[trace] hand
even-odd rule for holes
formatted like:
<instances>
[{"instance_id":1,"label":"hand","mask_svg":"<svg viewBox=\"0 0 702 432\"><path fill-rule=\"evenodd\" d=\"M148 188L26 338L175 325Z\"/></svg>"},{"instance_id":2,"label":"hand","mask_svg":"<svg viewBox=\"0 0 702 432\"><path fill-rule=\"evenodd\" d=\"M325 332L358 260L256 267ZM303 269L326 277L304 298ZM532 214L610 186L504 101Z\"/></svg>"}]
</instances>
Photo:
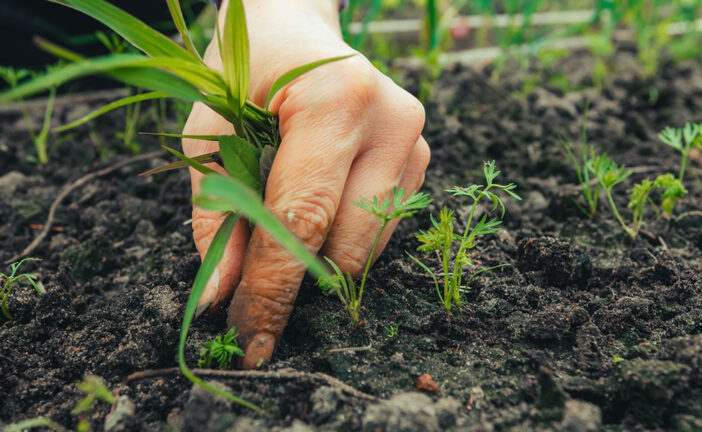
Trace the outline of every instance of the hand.
<instances>
[{"instance_id":1,"label":"hand","mask_svg":"<svg viewBox=\"0 0 702 432\"><path fill-rule=\"evenodd\" d=\"M331 258L345 272L360 273L379 229L377 218L351 203L361 197L390 197L395 185L412 192L421 186L430 155L429 147L421 135L424 122L424 109L418 101L377 70L360 53L350 58L325 65L302 76L277 94L270 109L278 114L282 141L267 181L265 203L312 251ZM219 305L234 292L228 315L228 325L236 327L246 354L240 366L253 369L262 360L269 360L291 312L305 269L262 230L256 227L250 235L248 225L243 219L235 229L225 252L202 297L199 311ZM252 83L249 97L261 106L274 80L289 70L312 61L354 53L341 39L335 0L245 0L250 42ZM195 104L184 129L184 134L234 134L232 125L200 103ZM203 257L223 219L216 213L197 208L193 209L193 235L198 250ZM192 156L217 150L217 143L183 139L185 153ZM222 69L217 44L213 42L207 50L205 62L212 67ZM396 225L392 223L385 232L377 250L382 251ZM202 175L191 169L193 193L197 193Z\"/></svg>"}]
</instances>

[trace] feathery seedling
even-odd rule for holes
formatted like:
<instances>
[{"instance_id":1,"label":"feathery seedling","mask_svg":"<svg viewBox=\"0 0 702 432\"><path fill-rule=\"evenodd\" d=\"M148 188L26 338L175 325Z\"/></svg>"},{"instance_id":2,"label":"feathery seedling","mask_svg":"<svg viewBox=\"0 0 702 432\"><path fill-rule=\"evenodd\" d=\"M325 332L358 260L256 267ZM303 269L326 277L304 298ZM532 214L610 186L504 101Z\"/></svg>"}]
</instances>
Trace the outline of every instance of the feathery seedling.
<instances>
[{"instance_id":1,"label":"feathery seedling","mask_svg":"<svg viewBox=\"0 0 702 432\"><path fill-rule=\"evenodd\" d=\"M11 293L13 285L22 279L27 280L32 286L38 294L43 294L44 290L40 289L33 276L29 273L17 274L20 267L25 261L39 261L39 259L33 258L25 258L18 262L11 264L11 271L9 275L0 272L0 281L2 284L2 289L0 289L0 308L3 314L8 320L12 320L13 318L8 308L7 301Z\"/></svg>"},{"instance_id":2,"label":"feathery seedling","mask_svg":"<svg viewBox=\"0 0 702 432\"><path fill-rule=\"evenodd\" d=\"M399 332L399 328L402 322L398 322L397 324L390 326L384 326L383 328L386 333L387 337L391 339L395 337Z\"/></svg>"},{"instance_id":3,"label":"feathery seedling","mask_svg":"<svg viewBox=\"0 0 702 432\"><path fill-rule=\"evenodd\" d=\"M318 279L317 285L326 293L335 293L348 312L353 324L358 326L362 298L369 270L374 258L377 246L385 229L392 220L408 218L429 205L433 201L424 193L413 193L405 199L406 193L404 189L393 188L392 202L386 198L381 202L378 197L374 196L372 201L362 197L359 202L354 200L353 204L377 216L380 221L380 228L374 240L362 274L358 289L354 280L350 273L344 274L336 264L330 258L324 257L334 271L335 275Z\"/></svg>"},{"instance_id":4,"label":"feathery seedling","mask_svg":"<svg viewBox=\"0 0 702 432\"><path fill-rule=\"evenodd\" d=\"M214 340L204 343L205 347L200 350L200 359L198 362L198 367L205 368L210 368L215 360L219 369L224 370L228 368L233 362L234 355L240 356L244 356L244 352L239 346L237 339L238 334L233 326L223 337L220 335L216 336Z\"/></svg>"},{"instance_id":5,"label":"feathery seedling","mask_svg":"<svg viewBox=\"0 0 702 432\"><path fill-rule=\"evenodd\" d=\"M682 128L665 127L658 135L659 139L664 143L674 148L680 152L681 156L681 161L678 178L681 182L683 182L689 154L694 147L702 150L702 123L688 123Z\"/></svg>"},{"instance_id":6,"label":"feathery seedling","mask_svg":"<svg viewBox=\"0 0 702 432\"><path fill-rule=\"evenodd\" d=\"M329 271L263 204L265 180L280 142L277 116L267 109L275 94L298 77L322 65L347 58L352 55L324 59L292 69L274 82L262 108L247 98L250 84L249 43L243 3L239 0L230 0L222 32L215 26L223 68L222 73L205 65L191 38L178 0L165 0L185 46L180 45L136 18L104 0L55 0L93 17L121 36L143 54L121 53L90 59L46 41L37 40L43 49L71 63L0 94L0 103L21 98L87 75L103 74L127 85L149 90L145 93L122 98L60 129L75 127L111 110L141 101L171 97L188 103L201 102L233 124L237 136L196 137L219 141L220 152L190 158L172 148L163 147L181 160L149 172L154 173L182 167L190 167L204 174L200 193L194 197L194 203L204 209L222 212L224 220L214 237L195 279L186 307L179 340L178 362L183 374L192 382L230 400L259 412L264 411L252 403L215 387L194 375L185 362L185 343L188 331L206 284L223 255L225 246L239 218L243 216L265 230L317 277L329 276ZM202 164L221 160L228 175L221 174Z\"/></svg>"},{"instance_id":7,"label":"feathery seedling","mask_svg":"<svg viewBox=\"0 0 702 432\"><path fill-rule=\"evenodd\" d=\"M37 159L40 163L44 164L48 162L48 156L47 143L51 126L51 120L56 93L57 86L50 87L44 114L42 126L38 133L35 131L35 127L30 117L27 109L22 98L17 99L19 103L28 133L37 153ZM0 67L0 77L13 89L17 87L21 81L30 76L37 74L25 69L15 69L11 67ZM49 67L49 72L53 68Z\"/></svg>"},{"instance_id":8,"label":"feathery seedling","mask_svg":"<svg viewBox=\"0 0 702 432\"><path fill-rule=\"evenodd\" d=\"M85 396L79 401L71 412L74 415L79 416L79 421L76 428L77 432L90 432L90 419L92 411L96 402L103 402L111 405L115 403L115 398L113 393L105 384L102 378L94 375L88 375L81 381L75 385Z\"/></svg>"},{"instance_id":9,"label":"feathery seedling","mask_svg":"<svg viewBox=\"0 0 702 432\"><path fill-rule=\"evenodd\" d=\"M438 222L432 215L431 220L433 227L427 231L420 231L416 236L421 244L417 249L427 254L432 253L437 253L442 265L442 273L438 275L424 263L412 255L408 254L412 260L429 273L434 282L437 294L447 312L451 311L453 304L460 308L462 301L462 294L472 281L474 277L481 273L503 267L509 264L503 264L485 268L473 273L466 281L466 288L463 288L465 267L473 264L468 252L476 246L479 237L492 234L498 231L506 210L503 199L494 192L501 191L518 200L522 199L513 191L517 186L513 184L503 185L494 183L495 178L499 175L501 171L495 171L495 161L484 163L484 174L486 181L485 185L473 185L466 188L458 186L445 190L455 196L468 197L472 199L472 205L463 234L454 233L454 224L455 220L454 211L445 207L441 209ZM487 213L473 226L473 220L478 204L483 197L493 202L493 210L502 209L500 218L489 218ZM438 276L443 277L443 293L440 287ZM458 243L456 254L452 253L452 247L454 243Z\"/></svg>"}]
</instances>

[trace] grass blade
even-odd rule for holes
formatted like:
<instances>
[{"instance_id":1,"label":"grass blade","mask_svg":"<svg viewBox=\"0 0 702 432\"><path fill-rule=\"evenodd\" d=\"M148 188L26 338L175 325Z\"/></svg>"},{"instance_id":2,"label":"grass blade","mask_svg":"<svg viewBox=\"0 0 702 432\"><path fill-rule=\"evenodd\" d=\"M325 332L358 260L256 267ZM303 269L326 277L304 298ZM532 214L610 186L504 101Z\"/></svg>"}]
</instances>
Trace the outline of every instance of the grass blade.
<instances>
[{"instance_id":1,"label":"grass blade","mask_svg":"<svg viewBox=\"0 0 702 432\"><path fill-rule=\"evenodd\" d=\"M219 141L222 136L220 135L188 135L171 133L149 132L139 132L140 135L158 136L170 138L191 139L203 140L212 141Z\"/></svg>"},{"instance_id":2,"label":"grass blade","mask_svg":"<svg viewBox=\"0 0 702 432\"><path fill-rule=\"evenodd\" d=\"M252 403L218 388L199 378L191 371L187 365L184 352L188 331L196 312L199 301L211 276L222 257L227 243L239 218L239 214L229 213L215 235L195 278L190 296L187 303L181 329L178 350L178 362L182 372L190 381L210 391L234 402L258 412L265 412L263 409Z\"/></svg>"},{"instance_id":3,"label":"grass blade","mask_svg":"<svg viewBox=\"0 0 702 432\"><path fill-rule=\"evenodd\" d=\"M201 58L195 47L190 36L180 5L179 0L166 0L173 22L179 33L187 50L197 59L201 61Z\"/></svg>"},{"instance_id":4,"label":"grass blade","mask_svg":"<svg viewBox=\"0 0 702 432\"><path fill-rule=\"evenodd\" d=\"M164 149L179 158L183 162L189 166L204 174L218 174L217 172L210 168L203 165L195 159L190 158L176 150L166 146L163 146Z\"/></svg>"},{"instance_id":5,"label":"grass blade","mask_svg":"<svg viewBox=\"0 0 702 432\"><path fill-rule=\"evenodd\" d=\"M241 0L231 0L228 6L225 20L221 54L223 65L225 79L229 87L229 93L235 105L242 111L247 99L250 82L249 71L249 45L246 20L243 4Z\"/></svg>"},{"instance_id":6,"label":"grass blade","mask_svg":"<svg viewBox=\"0 0 702 432\"><path fill-rule=\"evenodd\" d=\"M139 176L146 176L177 169L182 168L189 167L188 163L181 161L171 163L155 168L139 174ZM201 164L211 162L214 160L212 154L204 154L191 158L192 160Z\"/></svg>"},{"instance_id":7,"label":"grass blade","mask_svg":"<svg viewBox=\"0 0 702 432\"><path fill-rule=\"evenodd\" d=\"M150 92L131 96L120 99L92 112L85 116L73 122L54 129L55 132L62 132L77 127L101 115L118 108L138 102L168 97L167 94L160 92Z\"/></svg>"},{"instance_id":8,"label":"grass blade","mask_svg":"<svg viewBox=\"0 0 702 432\"><path fill-rule=\"evenodd\" d=\"M86 14L99 21L120 35L131 44L148 55L154 57L163 57L193 61L198 59L182 47L161 33L155 30L137 18L109 3L103 0L52 0L51 1L68 6Z\"/></svg>"},{"instance_id":9,"label":"grass blade","mask_svg":"<svg viewBox=\"0 0 702 432\"><path fill-rule=\"evenodd\" d=\"M305 73L325 64L345 59L353 56L356 54L350 54L348 55L330 58L310 63L304 65L293 69L289 71L280 77L273 83L266 100L264 107L267 110L275 94L288 84Z\"/></svg>"},{"instance_id":10,"label":"grass blade","mask_svg":"<svg viewBox=\"0 0 702 432\"><path fill-rule=\"evenodd\" d=\"M266 208L258 194L244 185L238 180L220 175L210 175L203 178L201 192L194 197L195 204L210 210L218 210L227 209L231 211L238 211L256 224L261 227L292 255L306 265L309 271L317 278L330 276L328 269L300 241L297 237L293 234Z\"/></svg>"}]
</instances>

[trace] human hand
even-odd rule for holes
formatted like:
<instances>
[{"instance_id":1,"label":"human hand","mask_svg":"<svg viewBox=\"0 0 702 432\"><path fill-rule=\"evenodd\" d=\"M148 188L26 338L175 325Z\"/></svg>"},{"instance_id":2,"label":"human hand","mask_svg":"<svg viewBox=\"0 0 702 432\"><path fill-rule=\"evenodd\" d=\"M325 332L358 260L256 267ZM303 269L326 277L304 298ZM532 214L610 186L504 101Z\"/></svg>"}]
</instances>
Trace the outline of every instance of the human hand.
<instances>
[{"instance_id":1,"label":"human hand","mask_svg":"<svg viewBox=\"0 0 702 432\"><path fill-rule=\"evenodd\" d=\"M265 204L311 251L330 258L345 272L360 273L379 229L377 217L351 204L361 197L390 197L395 185L412 192L421 186L429 159L429 147L421 135L424 122L424 109L418 101L377 70L361 54L322 66L301 76L276 95L269 109L278 115L282 140L266 184ZM291 312L305 269L258 226L250 234L247 222L242 220L235 229L219 264L201 298L199 311L219 305L234 292L228 315L228 326L236 326L246 354L240 365L245 368L255 368L260 360L269 360ZM335 0L245 0L250 43L252 80L249 97L261 107L274 80L297 66L318 60L355 53L341 38ZM202 104L195 104L185 126L184 134L218 135L234 133L232 125ZM193 211L193 236L198 250L203 258L222 220L219 214L195 207ZM189 156L218 151L216 142L183 139L184 152ZM209 66L222 70L216 41L207 50L205 61ZM193 194L199 191L202 174L191 169ZM382 251L396 225L397 221L387 228L377 248ZM224 171L214 163L212 168Z\"/></svg>"}]
</instances>

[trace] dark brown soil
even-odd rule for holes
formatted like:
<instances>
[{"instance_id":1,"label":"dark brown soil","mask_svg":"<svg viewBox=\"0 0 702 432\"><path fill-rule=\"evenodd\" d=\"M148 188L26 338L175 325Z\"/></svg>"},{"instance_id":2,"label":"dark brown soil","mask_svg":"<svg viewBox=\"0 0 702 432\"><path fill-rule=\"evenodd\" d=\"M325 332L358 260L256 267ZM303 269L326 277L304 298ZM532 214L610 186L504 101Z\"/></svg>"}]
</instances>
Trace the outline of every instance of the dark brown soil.
<instances>
[{"instance_id":1,"label":"dark brown soil","mask_svg":"<svg viewBox=\"0 0 702 432\"><path fill-rule=\"evenodd\" d=\"M522 74L507 74L499 86L489 81L489 73L456 66L440 78L434 102L427 105L426 137L434 150L425 188L436 201L429 210L402 224L384 255L372 269L363 312L364 326L355 330L335 297L322 297L311 281L306 282L269 370L291 369L329 374L363 392L383 399L415 390L415 378L428 373L441 390L428 400L411 395L389 402L370 402L307 379L217 379L238 394L271 410L266 417L210 398L176 373L124 383L134 371L175 366L178 333L184 305L199 262L185 221L190 218L189 183L185 171L144 178L135 174L164 160L141 163L97 180L73 193L57 213L55 230L34 254L43 261L26 265L43 283L48 293L38 296L28 286L19 287L8 305L17 319L0 324L0 422L9 423L44 414L67 427L77 426L71 410L81 396L73 384L89 373L102 376L113 390L135 403L135 413L121 416L115 430L375 430L569 430L702 430L702 188L692 175L700 173L700 160L692 160L686 185L690 192L668 221L649 213L643 233L632 243L620 229L603 201L593 222L580 214L573 203L575 175L558 143L562 136L578 140L585 108L589 103L588 140L618 161L638 170L631 181L678 169L679 156L655 137L660 128L702 120L702 69L693 65L667 65L657 77L640 77L632 53L621 50L610 82L600 91L590 88L588 56L578 53L557 66L572 82L567 93L549 84L550 71L543 72L542 84L524 98L518 97ZM477 246L474 258L482 267L508 262L511 266L475 279L462 308L447 317L428 277L403 255L417 246L413 233L428 226L429 216L446 203L463 215L468 203L448 198L442 189L481 181L482 161L495 159L505 181L517 182L523 202L509 200L503 231ZM31 150L16 115L4 114L0 148L0 260L7 260L30 242L60 187L93 168L97 155L86 131L79 131L46 168L24 161ZM222 316L196 320L187 347L188 362L194 366L202 343L224 331ZM100 120L97 129L117 153L99 166L125 158L111 137L119 114ZM97 404L91 421L100 430L111 407ZM629 181L617 190L616 201L625 210ZM384 328L399 324L399 334L389 339Z\"/></svg>"}]
</instances>

